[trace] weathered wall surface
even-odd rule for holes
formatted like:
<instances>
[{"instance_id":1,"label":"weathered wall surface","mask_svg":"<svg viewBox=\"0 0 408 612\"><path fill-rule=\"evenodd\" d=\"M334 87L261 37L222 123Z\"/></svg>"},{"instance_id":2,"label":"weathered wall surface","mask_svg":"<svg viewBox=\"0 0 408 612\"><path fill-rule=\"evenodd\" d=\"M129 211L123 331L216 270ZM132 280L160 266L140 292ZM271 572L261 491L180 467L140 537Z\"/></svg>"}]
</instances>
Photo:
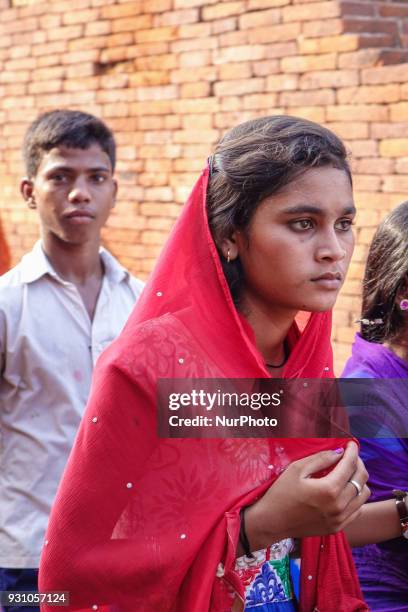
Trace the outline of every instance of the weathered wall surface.
<instances>
[{"instance_id":1,"label":"weathered wall surface","mask_svg":"<svg viewBox=\"0 0 408 612\"><path fill-rule=\"evenodd\" d=\"M106 120L116 133L118 144L119 201L105 234L106 245L135 273L146 277L206 157L223 131L238 122L264 114L291 113L324 123L345 139L352 154L359 217L357 221L357 246L350 273L335 312L334 335L338 364L347 356L359 308L360 281L368 244L374 228L384 213L408 196L408 80L408 5L404 2L365 0L342 1L280 0L239 0L218 2L214 0L55 0L44 2L33 0L0 0L0 217L14 264L39 236L35 215L27 211L19 196L17 184L23 171L20 159L21 140L28 123L42 111L58 107L88 110Z\"/></svg>"}]
</instances>

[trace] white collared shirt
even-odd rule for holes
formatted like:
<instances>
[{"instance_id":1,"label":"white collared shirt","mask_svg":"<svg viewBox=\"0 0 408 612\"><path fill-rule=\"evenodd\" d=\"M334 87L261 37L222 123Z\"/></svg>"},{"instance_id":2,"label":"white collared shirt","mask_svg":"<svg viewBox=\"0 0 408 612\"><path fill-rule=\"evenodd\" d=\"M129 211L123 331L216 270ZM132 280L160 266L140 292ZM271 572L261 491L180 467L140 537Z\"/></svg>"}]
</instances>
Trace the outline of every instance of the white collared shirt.
<instances>
[{"instance_id":1,"label":"white collared shirt","mask_svg":"<svg viewBox=\"0 0 408 612\"><path fill-rule=\"evenodd\" d=\"M38 242L30 253L24 256L18 265L0 278L0 567L17 568L38 568L49 512L89 394L92 373L96 360L105 347L120 333L143 287L143 283L130 275L109 252L101 248L100 254L105 271L93 321L89 317L81 297L75 285L62 279L54 270Z\"/></svg>"}]
</instances>

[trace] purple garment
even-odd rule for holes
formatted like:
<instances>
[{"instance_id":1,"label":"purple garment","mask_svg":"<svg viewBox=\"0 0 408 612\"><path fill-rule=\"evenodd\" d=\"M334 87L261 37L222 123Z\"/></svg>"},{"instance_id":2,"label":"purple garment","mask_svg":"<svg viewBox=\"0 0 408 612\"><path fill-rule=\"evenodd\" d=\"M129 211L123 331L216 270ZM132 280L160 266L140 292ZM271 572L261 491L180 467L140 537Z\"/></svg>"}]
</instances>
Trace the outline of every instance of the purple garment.
<instances>
[{"instance_id":1,"label":"purple garment","mask_svg":"<svg viewBox=\"0 0 408 612\"><path fill-rule=\"evenodd\" d=\"M353 549L353 554L365 598L371 610L386 612L408 612L408 541L400 537L380 544ZM408 490L408 438L360 438L361 454L370 476L368 484L372 493L370 501L389 499L393 488ZM370 378L395 379L408 378L408 363L397 356L383 345L368 342L357 333L351 355L341 376L351 378ZM395 401L401 405L401 409L406 409L408 399L404 397L394 401L392 411L396 409ZM392 396L392 383L390 383L390 393L380 399L385 406Z\"/></svg>"}]
</instances>

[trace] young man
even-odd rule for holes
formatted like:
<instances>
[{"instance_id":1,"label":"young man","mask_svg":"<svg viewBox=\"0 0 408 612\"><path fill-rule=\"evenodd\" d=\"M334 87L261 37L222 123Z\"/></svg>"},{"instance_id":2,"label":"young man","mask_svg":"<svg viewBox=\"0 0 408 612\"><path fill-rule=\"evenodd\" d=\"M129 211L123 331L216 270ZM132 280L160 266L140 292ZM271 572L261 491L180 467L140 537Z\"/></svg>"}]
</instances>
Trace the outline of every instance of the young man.
<instances>
[{"instance_id":1,"label":"young man","mask_svg":"<svg viewBox=\"0 0 408 612\"><path fill-rule=\"evenodd\" d=\"M0 278L0 591L36 590L38 567L49 511L88 397L93 367L102 350L119 334L143 286L142 282L132 277L109 252L100 247L100 233L115 203L117 184L113 176L115 161L115 143L111 131L97 118L81 112L59 110L43 114L29 127L23 144L27 176L21 183L21 192L29 207L38 211L42 238L16 267ZM4 606L7 612L15 608ZM26 610L39 610L28 606Z\"/></svg>"}]
</instances>

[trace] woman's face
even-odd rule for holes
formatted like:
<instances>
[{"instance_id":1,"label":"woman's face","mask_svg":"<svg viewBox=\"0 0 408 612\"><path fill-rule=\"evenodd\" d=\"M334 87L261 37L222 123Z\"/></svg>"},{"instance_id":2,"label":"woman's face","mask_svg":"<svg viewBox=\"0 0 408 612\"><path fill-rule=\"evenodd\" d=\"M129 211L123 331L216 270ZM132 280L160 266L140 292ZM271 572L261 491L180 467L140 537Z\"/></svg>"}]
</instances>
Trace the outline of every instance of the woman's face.
<instances>
[{"instance_id":1,"label":"woman's face","mask_svg":"<svg viewBox=\"0 0 408 612\"><path fill-rule=\"evenodd\" d=\"M351 183L345 171L328 166L308 170L279 193L265 198L258 207L245 234L239 231L233 235L231 245L231 258L239 254L245 274L244 303L253 307L257 305L264 311L324 311L332 308L345 277L354 246L352 223L355 213Z\"/></svg>"}]
</instances>

